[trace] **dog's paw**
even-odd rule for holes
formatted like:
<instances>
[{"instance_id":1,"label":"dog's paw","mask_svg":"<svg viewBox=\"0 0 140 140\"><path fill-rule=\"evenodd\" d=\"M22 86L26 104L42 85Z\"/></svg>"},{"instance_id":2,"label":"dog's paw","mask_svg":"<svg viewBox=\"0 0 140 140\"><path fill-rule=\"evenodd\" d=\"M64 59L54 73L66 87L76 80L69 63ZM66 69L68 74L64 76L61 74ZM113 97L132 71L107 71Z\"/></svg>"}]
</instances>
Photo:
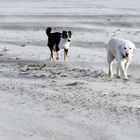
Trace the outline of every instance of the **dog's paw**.
<instances>
[{"instance_id":1,"label":"dog's paw","mask_svg":"<svg viewBox=\"0 0 140 140\"><path fill-rule=\"evenodd\" d=\"M124 76L124 80L126 80L126 81L130 79L126 76L125 78Z\"/></svg>"},{"instance_id":2,"label":"dog's paw","mask_svg":"<svg viewBox=\"0 0 140 140\"><path fill-rule=\"evenodd\" d=\"M113 74L108 73L110 74L108 75L111 80L113 78Z\"/></svg>"}]
</instances>

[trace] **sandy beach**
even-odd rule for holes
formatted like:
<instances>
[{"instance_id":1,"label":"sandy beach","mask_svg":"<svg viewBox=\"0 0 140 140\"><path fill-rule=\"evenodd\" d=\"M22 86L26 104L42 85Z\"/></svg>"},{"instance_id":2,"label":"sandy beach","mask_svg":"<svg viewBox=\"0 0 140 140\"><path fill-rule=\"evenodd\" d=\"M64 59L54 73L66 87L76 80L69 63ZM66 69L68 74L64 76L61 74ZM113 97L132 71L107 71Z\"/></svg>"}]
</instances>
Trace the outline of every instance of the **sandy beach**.
<instances>
[{"instance_id":1,"label":"sandy beach","mask_svg":"<svg viewBox=\"0 0 140 140\"><path fill-rule=\"evenodd\" d=\"M129 1L131 0L73 0L69 1L61 0L0 0L0 140L140 140L140 48L140 0ZM104 43L113 37L123 38L130 40L136 44L136 52L128 70L129 80L119 79L115 75L113 79L108 79L108 68L106 58L106 51L104 47ZM61 58L57 61L49 61L50 52L47 46L47 37L45 31L50 25L54 31L72 30L71 46L69 51L67 63L63 61L63 51L61 51ZM114 73L115 71L115 63L114 64Z\"/></svg>"}]
</instances>

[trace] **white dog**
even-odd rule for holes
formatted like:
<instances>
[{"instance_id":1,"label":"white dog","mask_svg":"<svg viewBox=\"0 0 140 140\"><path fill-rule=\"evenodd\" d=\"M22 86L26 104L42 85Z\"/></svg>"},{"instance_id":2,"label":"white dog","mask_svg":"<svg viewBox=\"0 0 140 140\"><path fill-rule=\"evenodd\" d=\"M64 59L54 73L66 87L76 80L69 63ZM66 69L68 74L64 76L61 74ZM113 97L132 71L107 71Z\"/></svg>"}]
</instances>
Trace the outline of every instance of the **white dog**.
<instances>
[{"instance_id":1,"label":"white dog","mask_svg":"<svg viewBox=\"0 0 140 140\"><path fill-rule=\"evenodd\" d=\"M117 63L117 76L119 76L119 72L121 72L121 76L122 76L126 79L128 79L127 72L128 67L130 63L131 59L136 48L134 44L135 43L133 43L128 40L118 39L114 38L112 39L107 43L105 43L105 46L107 50L107 59L109 67L109 77L112 78L113 78L113 74L112 69L113 60L116 59Z\"/></svg>"}]
</instances>

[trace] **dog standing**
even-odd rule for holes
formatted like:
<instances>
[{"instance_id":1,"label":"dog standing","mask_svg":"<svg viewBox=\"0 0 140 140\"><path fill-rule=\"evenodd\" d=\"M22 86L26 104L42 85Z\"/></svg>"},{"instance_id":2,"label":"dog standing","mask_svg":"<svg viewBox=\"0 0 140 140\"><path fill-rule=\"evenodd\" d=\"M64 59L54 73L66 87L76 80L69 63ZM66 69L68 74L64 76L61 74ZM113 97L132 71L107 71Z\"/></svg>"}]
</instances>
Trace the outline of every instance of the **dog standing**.
<instances>
[{"instance_id":1,"label":"dog standing","mask_svg":"<svg viewBox=\"0 0 140 140\"><path fill-rule=\"evenodd\" d=\"M116 59L117 63L117 76L119 76L119 72L121 72L121 76L122 76L126 79L128 79L127 72L127 70L133 55L135 50L136 49L135 44L128 40L119 39L115 38L114 38L109 41L109 42L105 44L105 46L107 50L107 58L109 69L109 77L112 78L113 78L113 74L112 69L113 60Z\"/></svg>"},{"instance_id":2,"label":"dog standing","mask_svg":"<svg viewBox=\"0 0 140 140\"><path fill-rule=\"evenodd\" d=\"M51 55L50 59L51 57L54 61L54 52L58 53L57 54L56 60L58 60L60 57L60 50L63 49L64 49L64 61L65 61L67 60L68 50L70 46L70 43L71 39L70 41L72 34L72 32L70 31L63 31L62 33L58 32L53 32L52 34L51 30L52 31L51 27L49 27L46 29L46 33L48 37L48 46L50 50L51 54Z\"/></svg>"}]
</instances>

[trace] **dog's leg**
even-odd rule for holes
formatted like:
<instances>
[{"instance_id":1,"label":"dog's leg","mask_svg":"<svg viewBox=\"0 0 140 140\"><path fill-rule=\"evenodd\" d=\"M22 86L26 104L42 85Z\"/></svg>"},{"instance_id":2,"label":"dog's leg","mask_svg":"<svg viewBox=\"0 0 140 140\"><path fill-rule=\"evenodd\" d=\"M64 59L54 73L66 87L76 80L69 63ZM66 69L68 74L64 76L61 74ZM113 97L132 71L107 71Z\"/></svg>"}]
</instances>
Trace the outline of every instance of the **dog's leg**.
<instances>
[{"instance_id":1,"label":"dog's leg","mask_svg":"<svg viewBox=\"0 0 140 140\"><path fill-rule=\"evenodd\" d=\"M125 79L128 79L127 73L128 67L130 63L130 61L126 61L125 66Z\"/></svg>"},{"instance_id":2,"label":"dog's leg","mask_svg":"<svg viewBox=\"0 0 140 140\"><path fill-rule=\"evenodd\" d=\"M50 50L50 56L49 58L50 62L53 56L53 53L51 49Z\"/></svg>"},{"instance_id":3,"label":"dog's leg","mask_svg":"<svg viewBox=\"0 0 140 140\"><path fill-rule=\"evenodd\" d=\"M51 56L52 60L54 60L54 56L55 48L54 46L51 50Z\"/></svg>"},{"instance_id":4,"label":"dog's leg","mask_svg":"<svg viewBox=\"0 0 140 140\"><path fill-rule=\"evenodd\" d=\"M112 67L114 58L113 55L112 56L108 50L107 54L107 58L109 70L109 74L108 74L110 78L113 78L113 72Z\"/></svg>"},{"instance_id":5,"label":"dog's leg","mask_svg":"<svg viewBox=\"0 0 140 140\"><path fill-rule=\"evenodd\" d=\"M118 63L117 66L117 73L116 71L117 74L118 79L120 76L120 67Z\"/></svg>"},{"instance_id":6,"label":"dog's leg","mask_svg":"<svg viewBox=\"0 0 140 140\"><path fill-rule=\"evenodd\" d=\"M129 79L128 78L126 74L126 70L125 63L126 62L122 61L118 64L120 65L121 74L125 79Z\"/></svg>"},{"instance_id":7,"label":"dog's leg","mask_svg":"<svg viewBox=\"0 0 140 140\"><path fill-rule=\"evenodd\" d=\"M56 59L57 61L60 57L60 49L58 45L56 45L56 54L57 54Z\"/></svg>"},{"instance_id":8,"label":"dog's leg","mask_svg":"<svg viewBox=\"0 0 140 140\"><path fill-rule=\"evenodd\" d=\"M54 61L53 54L54 54L52 49L51 53L51 57L49 58L52 58Z\"/></svg>"},{"instance_id":9,"label":"dog's leg","mask_svg":"<svg viewBox=\"0 0 140 140\"><path fill-rule=\"evenodd\" d=\"M64 61L68 60L67 59L68 49L64 49Z\"/></svg>"},{"instance_id":10,"label":"dog's leg","mask_svg":"<svg viewBox=\"0 0 140 140\"><path fill-rule=\"evenodd\" d=\"M113 61L111 61L107 64L109 64L109 77L112 78L113 78L113 70L112 69Z\"/></svg>"},{"instance_id":11,"label":"dog's leg","mask_svg":"<svg viewBox=\"0 0 140 140\"><path fill-rule=\"evenodd\" d=\"M112 78L113 78L113 72L112 68L114 57L108 54L107 57L108 64L109 68L109 77Z\"/></svg>"},{"instance_id":12,"label":"dog's leg","mask_svg":"<svg viewBox=\"0 0 140 140\"><path fill-rule=\"evenodd\" d=\"M55 52L57 53L56 61L57 60L60 58L60 51Z\"/></svg>"},{"instance_id":13,"label":"dog's leg","mask_svg":"<svg viewBox=\"0 0 140 140\"><path fill-rule=\"evenodd\" d=\"M49 59L51 62L52 56L52 50L51 45L48 44L49 50L50 48L50 54L51 52Z\"/></svg>"},{"instance_id":14,"label":"dog's leg","mask_svg":"<svg viewBox=\"0 0 140 140\"><path fill-rule=\"evenodd\" d=\"M124 78L125 73L125 69L124 62L122 61L118 61L117 64L117 74L118 78L120 76L119 73L120 72L121 72L121 76L123 76Z\"/></svg>"}]
</instances>

